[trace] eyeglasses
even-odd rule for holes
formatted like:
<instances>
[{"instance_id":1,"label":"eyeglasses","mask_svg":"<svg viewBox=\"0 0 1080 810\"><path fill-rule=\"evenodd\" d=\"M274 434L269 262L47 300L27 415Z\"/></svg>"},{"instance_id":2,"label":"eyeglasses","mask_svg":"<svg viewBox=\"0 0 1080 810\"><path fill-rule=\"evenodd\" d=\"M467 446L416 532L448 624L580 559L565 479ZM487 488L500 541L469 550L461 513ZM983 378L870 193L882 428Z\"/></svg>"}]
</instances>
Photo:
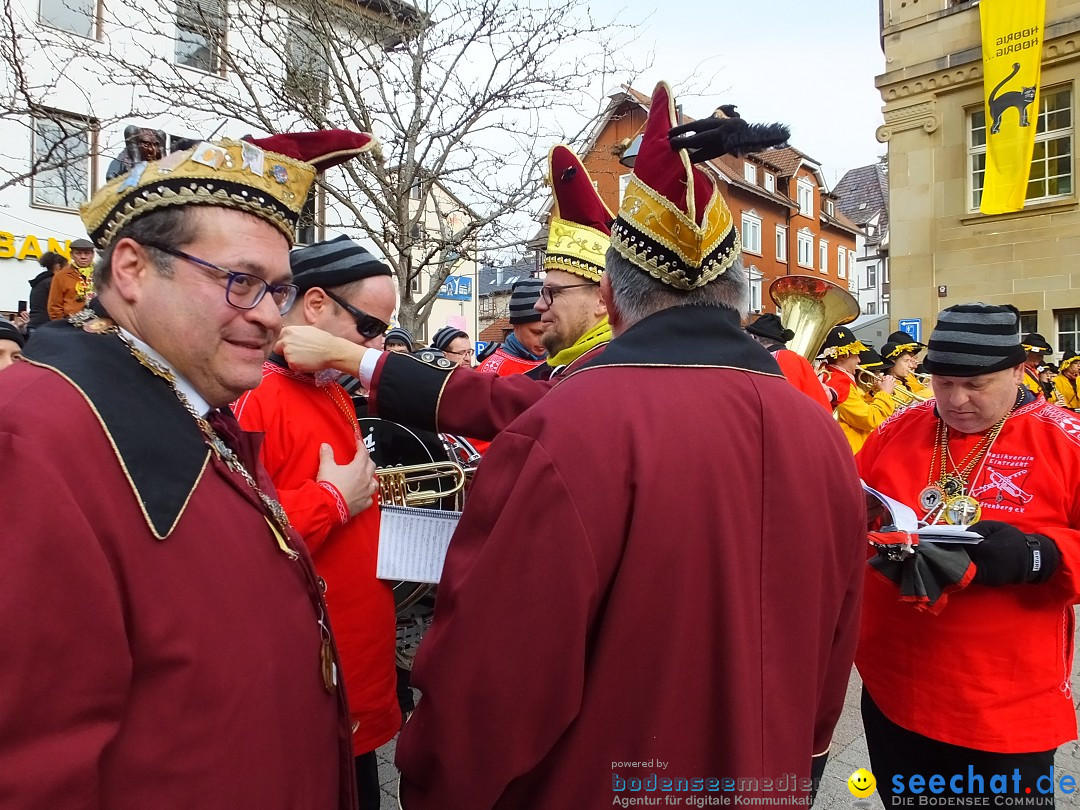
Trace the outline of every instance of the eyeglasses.
<instances>
[{"instance_id":1,"label":"eyeglasses","mask_svg":"<svg viewBox=\"0 0 1080 810\"><path fill-rule=\"evenodd\" d=\"M475 350L471 348L463 350L457 351L447 350L443 350L443 353L448 355L461 356L468 358L472 358L475 354Z\"/></svg>"},{"instance_id":2,"label":"eyeglasses","mask_svg":"<svg viewBox=\"0 0 1080 810\"><path fill-rule=\"evenodd\" d=\"M325 294L347 311L354 319L358 332L366 339L373 339L383 334L389 328L389 324L353 306L330 291L324 289Z\"/></svg>"},{"instance_id":3,"label":"eyeglasses","mask_svg":"<svg viewBox=\"0 0 1080 810\"><path fill-rule=\"evenodd\" d=\"M179 250L156 243L142 242L143 246L189 262L198 266L225 274L227 280L225 295L227 303L236 308L246 310L255 308L268 292L282 314L287 313L295 301L298 293L298 287L293 284L270 284L258 276L241 272L232 271Z\"/></svg>"},{"instance_id":4,"label":"eyeglasses","mask_svg":"<svg viewBox=\"0 0 1080 810\"><path fill-rule=\"evenodd\" d=\"M541 296L548 306L553 305L554 299L565 290L584 287L594 287L598 285L594 282L584 282L586 283L564 285L542 286L540 289Z\"/></svg>"}]
</instances>

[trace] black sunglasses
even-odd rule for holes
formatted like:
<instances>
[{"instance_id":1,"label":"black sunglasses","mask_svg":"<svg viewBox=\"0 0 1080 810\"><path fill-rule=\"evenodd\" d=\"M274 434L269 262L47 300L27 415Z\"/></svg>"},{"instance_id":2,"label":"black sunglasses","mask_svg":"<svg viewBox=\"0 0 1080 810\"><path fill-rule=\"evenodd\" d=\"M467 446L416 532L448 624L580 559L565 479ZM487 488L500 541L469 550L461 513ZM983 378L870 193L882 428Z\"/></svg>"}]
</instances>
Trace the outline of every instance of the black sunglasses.
<instances>
[{"instance_id":1,"label":"black sunglasses","mask_svg":"<svg viewBox=\"0 0 1080 810\"><path fill-rule=\"evenodd\" d=\"M352 316L355 321L358 332L366 339L373 339L386 332L389 327L389 324L353 306L329 290L324 289L325 294L343 308Z\"/></svg>"}]
</instances>

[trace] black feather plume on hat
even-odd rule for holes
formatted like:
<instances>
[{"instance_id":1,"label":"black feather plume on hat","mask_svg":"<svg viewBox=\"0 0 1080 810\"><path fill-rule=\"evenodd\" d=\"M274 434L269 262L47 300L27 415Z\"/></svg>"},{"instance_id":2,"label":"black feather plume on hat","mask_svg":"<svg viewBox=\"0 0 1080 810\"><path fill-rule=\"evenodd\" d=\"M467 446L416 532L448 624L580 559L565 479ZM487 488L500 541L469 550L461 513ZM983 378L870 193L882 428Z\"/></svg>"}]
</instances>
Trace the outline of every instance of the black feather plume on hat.
<instances>
[{"instance_id":1,"label":"black feather plume on hat","mask_svg":"<svg viewBox=\"0 0 1080 810\"><path fill-rule=\"evenodd\" d=\"M672 128L668 134L672 149L689 149L691 161L696 163L726 155L738 156L786 146L790 135L789 126L780 123L764 124L751 124L738 117L711 117L697 120Z\"/></svg>"}]
</instances>

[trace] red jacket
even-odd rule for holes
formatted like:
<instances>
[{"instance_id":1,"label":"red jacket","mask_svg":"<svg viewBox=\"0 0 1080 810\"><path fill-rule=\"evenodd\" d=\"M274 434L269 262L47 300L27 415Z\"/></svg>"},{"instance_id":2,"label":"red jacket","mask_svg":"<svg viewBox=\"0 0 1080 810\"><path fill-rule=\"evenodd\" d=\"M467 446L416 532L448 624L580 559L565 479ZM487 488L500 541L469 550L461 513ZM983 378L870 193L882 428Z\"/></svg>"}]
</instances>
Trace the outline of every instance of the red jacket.
<instances>
[{"instance_id":1,"label":"red jacket","mask_svg":"<svg viewBox=\"0 0 1080 810\"><path fill-rule=\"evenodd\" d=\"M504 348L500 347L477 367L477 371L485 373L491 373L502 376L525 373L542 364L543 360L536 361L523 359L507 352Z\"/></svg>"},{"instance_id":2,"label":"red jacket","mask_svg":"<svg viewBox=\"0 0 1080 810\"><path fill-rule=\"evenodd\" d=\"M357 754L372 751L392 738L400 726L400 712L396 696L395 647L396 621L392 586L375 578L380 514L376 505L344 523L335 495L316 481L321 443L331 444L338 464L348 463L356 454L357 440L351 423L341 407L352 408L350 397L337 385L317 387L310 375L299 375L267 362L261 385L238 399L234 411L245 430L266 432L260 457L277 488L283 508L309 548L317 571L327 583L325 596L340 654L352 720L358 724L352 740Z\"/></svg>"},{"instance_id":3,"label":"red jacket","mask_svg":"<svg viewBox=\"0 0 1080 810\"><path fill-rule=\"evenodd\" d=\"M1070 691L1074 630L1073 606L1080 594L1080 529L1080 475L1080 419L1040 398L1010 415L969 489L982 505L982 519L1007 522L1028 533L1052 537L1062 554L1062 568L1045 584L996 587L972 585L952 595L938 616L899 601L897 586L867 568L860 644L856 662L872 699L894 723L932 739L981 750L1008 753L1045 751L1077 737L1077 724ZM871 434L855 460L865 483L918 510L918 494L938 472L930 470L937 420L932 401L906 409ZM981 437L952 433L948 450L953 459L962 459Z\"/></svg>"},{"instance_id":4,"label":"red jacket","mask_svg":"<svg viewBox=\"0 0 1080 810\"><path fill-rule=\"evenodd\" d=\"M823 384L818 378L809 362L800 355L793 351L785 349L778 349L773 355L786 379L796 388L812 398L830 412L833 410L831 400Z\"/></svg>"}]
</instances>

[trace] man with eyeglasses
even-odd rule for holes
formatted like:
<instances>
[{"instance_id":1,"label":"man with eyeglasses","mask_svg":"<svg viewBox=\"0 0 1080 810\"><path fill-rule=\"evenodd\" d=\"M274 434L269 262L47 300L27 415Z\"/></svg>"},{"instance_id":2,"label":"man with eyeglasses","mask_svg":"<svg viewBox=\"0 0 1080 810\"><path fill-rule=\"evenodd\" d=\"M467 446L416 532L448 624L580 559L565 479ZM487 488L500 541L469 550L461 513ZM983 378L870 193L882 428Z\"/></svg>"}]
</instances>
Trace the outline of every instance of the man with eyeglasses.
<instances>
[{"instance_id":1,"label":"man with eyeglasses","mask_svg":"<svg viewBox=\"0 0 1080 810\"><path fill-rule=\"evenodd\" d=\"M340 653L354 731L353 744L361 808L379 807L380 785L375 749L389 741L402 725L396 690L395 649L395 603L391 585L376 578L379 514L371 499L374 466L365 447L353 402L334 374L304 374L291 371L281 357L273 353L264 367L262 384L236 401L235 413L243 429L266 434L259 455L278 491L281 502L310 551L317 571L327 584L326 600ZM379 348L396 304L396 289L390 268L349 237L343 236L294 250L290 255L293 283L301 290L296 303L284 317L285 324L309 325L359 346Z\"/></svg>"},{"instance_id":2,"label":"man with eyeglasses","mask_svg":"<svg viewBox=\"0 0 1080 810\"><path fill-rule=\"evenodd\" d=\"M432 339L432 348L441 351L450 361L458 366L471 367L475 351L467 333L460 329L450 326L445 326L437 331Z\"/></svg>"},{"instance_id":3,"label":"man with eyeglasses","mask_svg":"<svg viewBox=\"0 0 1080 810\"><path fill-rule=\"evenodd\" d=\"M297 293L288 260L296 222L316 172L371 147L370 135L329 132L198 144L120 175L99 190L80 212L92 241L102 252L95 276L98 295L85 310L37 329L24 360L0 373L0 485L7 496L0 499L0 614L0 792L4 807L256 807L274 810L354 810L356 805L350 719L320 580L258 457L259 437L241 430L227 405L260 382L265 361Z\"/></svg>"}]
</instances>

